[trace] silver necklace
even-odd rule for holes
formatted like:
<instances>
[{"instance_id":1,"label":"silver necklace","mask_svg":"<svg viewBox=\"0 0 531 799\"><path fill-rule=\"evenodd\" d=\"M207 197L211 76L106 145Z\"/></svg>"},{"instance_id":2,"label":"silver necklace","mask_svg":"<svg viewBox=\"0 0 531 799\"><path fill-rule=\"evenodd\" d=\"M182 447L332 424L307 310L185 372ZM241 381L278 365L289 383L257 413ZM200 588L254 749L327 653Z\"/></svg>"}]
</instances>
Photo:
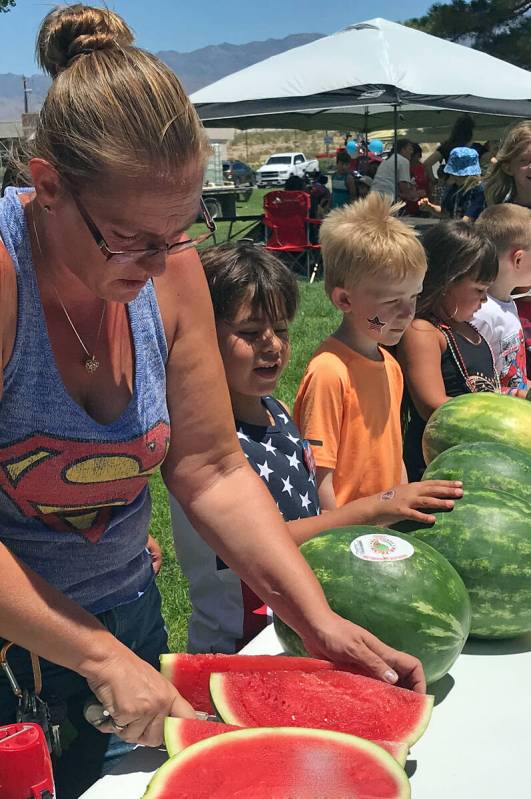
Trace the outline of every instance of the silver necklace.
<instances>
[{"instance_id":1,"label":"silver necklace","mask_svg":"<svg viewBox=\"0 0 531 799\"><path fill-rule=\"evenodd\" d=\"M83 349L87 357L84 361L84 366L88 373L92 374L99 368L100 362L96 359L94 350L92 355L85 345L78 332L62 300L56 287L54 285L53 287L63 311L72 329ZM103 305L95 344L95 351L99 342L106 306L105 300L103 300Z\"/></svg>"}]
</instances>

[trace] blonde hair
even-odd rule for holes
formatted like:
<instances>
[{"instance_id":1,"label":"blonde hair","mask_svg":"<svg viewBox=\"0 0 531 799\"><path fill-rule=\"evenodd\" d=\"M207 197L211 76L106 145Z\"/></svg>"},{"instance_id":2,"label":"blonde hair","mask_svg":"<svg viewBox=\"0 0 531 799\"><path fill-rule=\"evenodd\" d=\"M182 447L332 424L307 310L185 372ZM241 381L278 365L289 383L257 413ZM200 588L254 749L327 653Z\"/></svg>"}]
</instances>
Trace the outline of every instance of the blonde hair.
<instances>
[{"instance_id":1,"label":"blonde hair","mask_svg":"<svg viewBox=\"0 0 531 799\"><path fill-rule=\"evenodd\" d=\"M493 243L499 256L512 249L531 249L531 209L521 206L507 203L491 206L484 210L476 221L475 226L487 236Z\"/></svg>"},{"instance_id":2,"label":"blonde hair","mask_svg":"<svg viewBox=\"0 0 531 799\"><path fill-rule=\"evenodd\" d=\"M41 110L30 156L42 157L55 167L66 183L75 186L96 181L100 176L115 172L128 177L168 175L195 161L204 167L209 148L206 136L195 110L176 75L154 55L133 46L133 34L122 18L110 10L76 4L71 6L54 8L44 19L37 37L36 51L39 64L52 76L53 82Z\"/></svg>"},{"instance_id":3,"label":"blonde hair","mask_svg":"<svg viewBox=\"0 0 531 799\"><path fill-rule=\"evenodd\" d=\"M524 147L531 143L531 121L526 120L515 124L505 132L496 155L495 163L490 166L484 181L485 193L487 205L494 205L503 202L507 196L513 196L515 189L514 178L505 171L512 159L520 153Z\"/></svg>"},{"instance_id":4,"label":"blonde hair","mask_svg":"<svg viewBox=\"0 0 531 799\"><path fill-rule=\"evenodd\" d=\"M424 274L427 267L424 250L414 230L394 216L401 204L393 205L391 199L372 191L366 198L334 210L329 214L321 225L320 238L325 269L325 289L329 297L334 288L356 283L363 277L402 279L413 273Z\"/></svg>"}]
</instances>

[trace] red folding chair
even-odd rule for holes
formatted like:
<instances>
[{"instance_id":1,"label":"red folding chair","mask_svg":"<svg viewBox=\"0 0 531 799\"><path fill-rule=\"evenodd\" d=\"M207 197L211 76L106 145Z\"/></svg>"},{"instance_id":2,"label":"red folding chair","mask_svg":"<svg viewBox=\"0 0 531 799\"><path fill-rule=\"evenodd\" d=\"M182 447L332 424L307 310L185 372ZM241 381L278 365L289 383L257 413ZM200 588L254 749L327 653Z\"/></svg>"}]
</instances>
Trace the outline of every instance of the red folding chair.
<instances>
[{"instance_id":1,"label":"red folding chair","mask_svg":"<svg viewBox=\"0 0 531 799\"><path fill-rule=\"evenodd\" d=\"M310 242L310 225L319 225L321 220L313 219L309 217L310 205L310 195L303 191L271 191L264 196L264 204L265 248L275 253L287 255L296 266L303 259L305 263L307 276L313 283L320 259L320 244ZM313 272L309 276L313 264Z\"/></svg>"}]
</instances>

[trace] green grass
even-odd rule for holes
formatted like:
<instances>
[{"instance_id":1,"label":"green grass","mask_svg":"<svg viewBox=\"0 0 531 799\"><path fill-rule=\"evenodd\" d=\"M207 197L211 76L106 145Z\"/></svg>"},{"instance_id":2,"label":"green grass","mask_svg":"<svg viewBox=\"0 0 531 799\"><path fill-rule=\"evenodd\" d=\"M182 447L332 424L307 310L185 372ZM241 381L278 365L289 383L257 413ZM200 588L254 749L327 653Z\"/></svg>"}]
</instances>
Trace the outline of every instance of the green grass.
<instances>
[{"instance_id":1,"label":"green grass","mask_svg":"<svg viewBox=\"0 0 531 799\"><path fill-rule=\"evenodd\" d=\"M160 543L164 554L163 565L158 581L163 600L163 614L169 631L170 651L184 651L186 647L186 632L190 608L187 583L176 561L173 546L169 509L166 490L158 473L152 479L150 484L153 504L152 524L151 531ZM283 376L276 393L279 398L291 408L301 376L312 353L320 341L328 335L339 324L339 314L334 310L324 292L322 282L311 284L300 282L300 308L291 328L292 353L289 365Z\"/></svg>"}]
</instances>

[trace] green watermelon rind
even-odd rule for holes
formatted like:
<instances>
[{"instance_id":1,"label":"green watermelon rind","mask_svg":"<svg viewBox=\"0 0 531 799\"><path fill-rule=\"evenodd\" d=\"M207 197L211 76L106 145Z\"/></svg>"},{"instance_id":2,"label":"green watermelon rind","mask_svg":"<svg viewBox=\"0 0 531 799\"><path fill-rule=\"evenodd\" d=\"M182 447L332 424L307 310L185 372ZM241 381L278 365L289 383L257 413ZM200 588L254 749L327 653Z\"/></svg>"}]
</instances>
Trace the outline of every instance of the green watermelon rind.
<instances>
[{"instance_id":1,"label":"green watermelon rind","mask_svg":"<svg viewBox=\"0 0 531 799\"><path fill-rule=\"evenodd\" d=\"M384 767L396 781L400 793L396 794L396 799L411 799L410 785L406 773L399 763L383 748L365 739L341 732L305 728L283 727L262 727L260 728L246 728L236 731L225 733L198 741L167 760L157 771L149 783L142 799L157 799L167 787L167 782L174 777L173 772L180 766L185 764L188 759L195 757L198 753L207 752L222 746L229 741L237 743L240 739L268 737L272 734L278 737L283 736L295 736L303 738L317 737L321 739L325 737L356 749L371 755Z\"/></svg>"},{"instance_id":2,"label":"green watermelon rind","mask_svg":"<svg viewBox=\"0 0 531 799\"><path fill-rule=\"evenodd\" d=\"M501 491L531 505L531 456L513 447L496 442L482 441L455 445L437 455L428 466L421 480L459 480L463 481L465 491L479 489L494 491Z\"/></svg>"},{"instance_id":3,"label":"green watermelon rind","mask_svg":"<svg viewBox=\"0 0 531 799\"><path fill-rule=\"evenodd\" d=\"M425 462L429 464L440 453L457 444L487 441L508 445L531 456L531 437L529 433L531 426L531 403L519 398L488 392L477 392L452 398L436 409L428 421L424 431L422 445Z\"/></svg>"},{"instance_id":4,"label":"green watermelon rind","mask_svg":"<svg viewBox=\"0 0 531 799\"><path fill-rule=\"evenodd\" d=\"M224 674L219 674L213 673L210 678L210 689L211 699L218 716L224 723L242 727L246 727L246 721L238 716L231 706L231 704L226 695L224 687ZM422 737L428 726L431 718L434 702L434 696L427 694L423 695L424 703L424 707L415 726L409 732L406 736L401 736L401 741L410 748ZM296 729L294 728L286 727L286 729Z\"/></svg>"},{"instance_id":5,"label":"green watermelon rind","mask_svg":"<svg viewBox=\"0 0 531 799\"><path fill-rule=\"evenodd\" d=\"M412 534L437 549L448 559L460 574L467 588L472 604L471 635L491 639L503 639L516 637L531 631L531 506L501 491L468 490L450 513L435 512L437 522L429 527L420 527Z\"/></svg>"},{"instance_id":6,"label":"green watermelon rind","mask_svg":"<svg viewBox=\"0 0 531 799\"><path fill-rule=\"evenodd\" d=\"M164 721L164 743L169 756L172 757L198 741L194 741L185 743L183 739L183 731L181 727L191 720L175 717L166 717ZM372 740L371 742L383 748L403 767L405 766L409 750L407 743L400 741ZM199 721L198 724L207 725L212 728L219 727L224 728L230 726L222 723L211 721ZM217 733L215 730L212 734L218 736L234 730L226 730L224 731L220 729ZM202 740L210 736L205 735L196 740Z\"/></svg>"},{"instance_id":7,"label":"green watermelon rind","mask_svg":"<svg viewBox=\"0 0 531 799\"><path fill-rule=\"evenodd\" d=\"M301 551L319 581L332 610L369 631L390 646L418 657L422 661L428 685L434 683L447 673L463 649L470 629L471 612L470 603L463 581L452 565L431 546L401 532L368 526L354 526L326 532L302 544ZM415 548L413 559L393 562L369 562L360 560L351 554L350 543L356 538L368 534L388 534L402 539ZM302 641L284 622L275 616L274 621L277 636L287 651L298 656L306 654ZM408 569L407 591L402 591L403 569Z\"/></svg>"}]
</instances>

